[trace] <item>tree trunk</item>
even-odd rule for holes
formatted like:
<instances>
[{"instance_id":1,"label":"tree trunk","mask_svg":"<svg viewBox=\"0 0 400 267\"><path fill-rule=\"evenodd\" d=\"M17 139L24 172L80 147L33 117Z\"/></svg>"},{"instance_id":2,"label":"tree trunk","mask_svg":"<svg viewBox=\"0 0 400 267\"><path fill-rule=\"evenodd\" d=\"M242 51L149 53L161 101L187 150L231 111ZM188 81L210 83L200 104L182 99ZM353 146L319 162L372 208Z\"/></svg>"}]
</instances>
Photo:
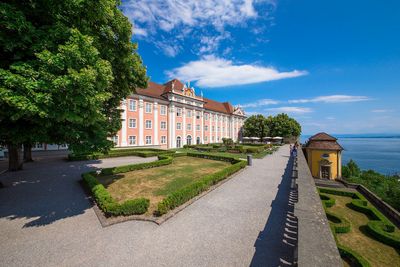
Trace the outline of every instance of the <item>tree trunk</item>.
<instances>
[{"instance_id":1,"label":"tree trunk","mask_svg":"<svg viewBox=\"0 0 400 267\"><path fill-rule=\"evenodd\" d=\"M21 145L9 144L8 145L9 170L8 168L9 171L14 171L21 170L23 165L21 149Z\"/></svg>"},{"instance_id":2,"label":"tree trunk","mask_svg":"<svg viewBox=\"0 0 400 267\"><path fill-rule=\"evenodd\" d=\"M31 162L33 161L32 156L32 144L30 143L24 143L23 148L24 146L24 162Z\"/></svg>"}]
</instances>

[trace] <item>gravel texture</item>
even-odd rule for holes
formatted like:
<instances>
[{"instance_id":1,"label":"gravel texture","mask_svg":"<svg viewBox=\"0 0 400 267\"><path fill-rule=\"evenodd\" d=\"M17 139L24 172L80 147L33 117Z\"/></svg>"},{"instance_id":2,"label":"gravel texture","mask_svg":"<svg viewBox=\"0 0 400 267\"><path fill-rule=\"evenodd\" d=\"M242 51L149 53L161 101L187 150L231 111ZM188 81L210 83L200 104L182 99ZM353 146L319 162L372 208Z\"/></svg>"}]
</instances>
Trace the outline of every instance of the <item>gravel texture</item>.
<instances>
[{"instance_id":1,"label":"gravel texture","mask_svg":"<svg viewBox=\"0 0 400 267\"><path fill-rule=\"evenodd\" d=\"M160 226L150 222L130 221L102 228L79 183L81 173L96 167L107 167L154 160L155 158L124 157L82 162L68 162L58 158L47 158L25 165L24 171L2 174L0 179L7 188L0 189L0 265L5 266L250 266L283 266L291 260L293 247L284 236L284 230L288 224L290 181L291 170L287 168L289 152L288 146L283 146L277 152L262 159L253 159L253 166L248 168L180 212Z\"/></svg>"}]
</instances>

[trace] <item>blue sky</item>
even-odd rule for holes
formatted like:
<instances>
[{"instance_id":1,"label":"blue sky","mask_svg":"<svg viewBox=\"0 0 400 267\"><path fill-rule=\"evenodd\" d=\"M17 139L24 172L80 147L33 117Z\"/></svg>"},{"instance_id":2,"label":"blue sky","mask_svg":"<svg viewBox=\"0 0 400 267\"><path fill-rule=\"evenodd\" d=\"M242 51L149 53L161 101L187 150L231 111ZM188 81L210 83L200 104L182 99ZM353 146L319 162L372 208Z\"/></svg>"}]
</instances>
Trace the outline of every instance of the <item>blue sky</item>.
<instances>
[{"instance_id":1,"label":"blue sky","mask_svg":"<svg viewBox=\"0 0 400 267\"><path fill-rule=\"evenodd\" d=\"M356 133L400 133L400 1L388 0L383 2L368 0L337 1L253 0L230 1L194 0L135 0L123 0L122 10L134 26L133 41L138 43L139 51L152 81L163 83L172 78L177 78L185 82L190 81L198 93L201 89L205 97L242 105L248 115L260 113L268 116L284 112L297 119L302 125L304 135L322 131L335 134Z\"/></svg>"}]
</instances>

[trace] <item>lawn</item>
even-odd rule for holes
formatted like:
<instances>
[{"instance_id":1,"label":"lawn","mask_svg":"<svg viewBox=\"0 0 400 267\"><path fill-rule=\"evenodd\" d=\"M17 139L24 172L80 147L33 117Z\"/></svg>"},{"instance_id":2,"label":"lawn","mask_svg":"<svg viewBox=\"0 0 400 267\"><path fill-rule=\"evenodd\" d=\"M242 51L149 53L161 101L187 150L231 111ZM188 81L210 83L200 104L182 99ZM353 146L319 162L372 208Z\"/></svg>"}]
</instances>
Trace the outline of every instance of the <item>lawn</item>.
<instances>
[{"instance_id":1,"label":"lawn","mask_svg":"<svg viewBox=\"0 0 400 267\"><path fill-rule=\"evenodd\" d=\"M150 201L149 213L153 212L159 203L164 197L180 188L181 188L206 175L214 173L223 169L231 164L227 162L185 156L183 157L178 157L173 160L172 164L153 168L134 171L112 175L102 176L98 177L99 182L105 186L111 195L116 201L120 202L141 197L148 198Z\"/></svg>"},{"instance_id":2,"label":"lawn","mask_svg":"<svg viewBox=\"0 0 400 267\"><path fill-rule=\"evenodd\" d=\"M373 266L400 266L400 256L398 251L392 247L384 244L374 239L368 235L365 230L365 226L369 220L368 216L363 213L355 211L345 205L352 201L352 197L341 196L329 194L329 196L335 199L336 203L328 210L333 213L345 218L351 222L351 228L350 232L337 234L338 242L343 245L352 249L357 252L369 262ZM395 229L398 234L400 229Z\"/></svg>"},{"instance_id":3,"label":"lawn","mask_svg":"<svg viewBox=\"0 0 400 267\"><path fill-rule=\"evenodd\" d=\"M204 153L217 156L229 157L245 159L247 158L248 153L239 153L221 152L202 152ZM255 158L259 159L265 157L265 156L273 153L277 148L273 148L272 150L265 150L259 153L252 154L253 156L253 158ZM180 152L194 152L199 153L199 151L194 149L188 148L181 148L179 149L174 149L175 151Z\"/></svg>"}]
</instances>

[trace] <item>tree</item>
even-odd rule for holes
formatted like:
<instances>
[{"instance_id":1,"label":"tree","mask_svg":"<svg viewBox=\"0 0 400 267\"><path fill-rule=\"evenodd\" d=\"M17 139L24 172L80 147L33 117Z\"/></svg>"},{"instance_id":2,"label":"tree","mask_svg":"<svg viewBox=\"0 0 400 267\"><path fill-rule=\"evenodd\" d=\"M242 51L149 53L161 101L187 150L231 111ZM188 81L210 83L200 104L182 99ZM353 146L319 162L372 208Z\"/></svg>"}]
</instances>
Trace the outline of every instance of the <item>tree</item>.
<instances>
[{"instance_id":1,"label":"tree","mask_svg":"<svg viewBox=\"0 0 400 267\"><path fill-rule=\"evenodd\" d=\"M269 116L266 121L270 129L270 134L273 136L277 136L289 138L290 137L296 137L300 136L301 132L301 125L294 119L289 117L287 114L282 113L273 117Z\"/></svg>"},{"instance_id":2,"label":"tree","mask_svg":"<svg viewBox=\"0 0 400 267\"><path fill-rule=\"evenodd\" d=\"M348 165L343 165L342 170L342 176L347 178L354 177L359 177L361 173L361 171L356 162L351 159L350 160L347 164Z\"/></svg>"},{"instance_id":3,"label":"tree","mask_svg":"<svg viewBox=\"0 0 400 267\"><path fill-rule=\"evenodd\" d=\"M258 137L261 139L269 134L269 128L266 119L263 115L259 114L257 115L253 115L246 119L243 126L244 134L245 136L250 137Z\"/></svg>"},{"instance_id":4,"label":"tree","mask_svg":"<svg viewBox=\"0 0 400 267\"><path fill-rule=\"evenodd\" d=\"M20 151L22 143L28 147L36 142L68 143L74 151L105 151L113 144L106 138L116 133L121 126L119 105L122 99L126 97L138 87L146 87L147 80L142 62L136 51L137 47L131 41L132 31L130 23L118 8L120 2L111 0L87 1L64 0L56 1L45 0L15 1L0 2L0 41L2 58L0 65L0 142L9 148L9 170L21 169Z\"/></svg>"}]
</instances>

